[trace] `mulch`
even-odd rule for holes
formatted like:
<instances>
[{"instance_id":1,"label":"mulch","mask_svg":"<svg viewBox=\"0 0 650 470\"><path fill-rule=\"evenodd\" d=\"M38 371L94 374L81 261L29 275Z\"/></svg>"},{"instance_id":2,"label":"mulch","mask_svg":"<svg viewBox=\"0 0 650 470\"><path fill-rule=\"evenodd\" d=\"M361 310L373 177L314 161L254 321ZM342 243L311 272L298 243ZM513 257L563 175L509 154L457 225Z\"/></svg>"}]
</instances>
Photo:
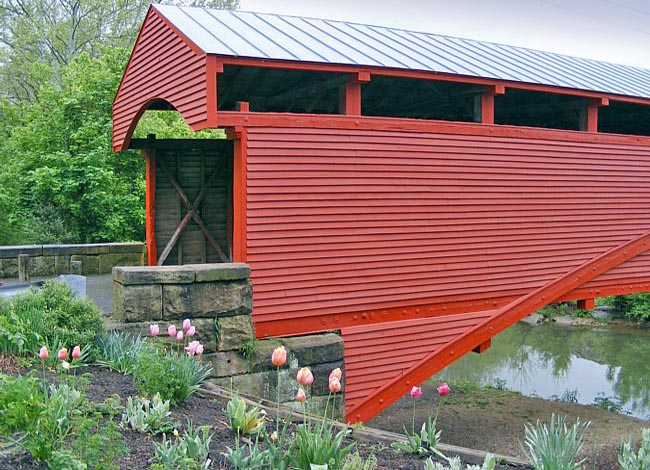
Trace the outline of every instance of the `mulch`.
<instances>
[{"instance_id":1,"label":"mulch","mask_svg":"<svg viewBox=\"0 0 650 470\"><path fill-rule=\"evenodd\" d=\"M235 447L235 435L227 425L228 419L225 413L226 400L209 398L194 395L179 406L172 408L172 418L181 423L180 434L190 421L193 426L210 425L214 434L210 445L210 456L212 460L212 469L228 469L232 468L223 455L227 447ZM110 396L118 395L124 405L128 396L137 396L137 391L130 376L126 376L104 368L92 366L78 369L77 374L88 373L90 381L86 394L88 401L100 403ZM154 454L153 441L161 442L162 437L123 430L124 441L128 449L128 455L116 461L121 469L148 469L153 460ZM399 453L380 443L357 442L357 448L362 456L376 455L378 462L378 469L395 470L423 469L423 459ZM23 454L0 458L0 470L42 469L47 467L36 463L28 454ZM270 420L267 424L269 430L274 429L275 423ZM15 367L11 372L3 367L3 372L8 373L15 372ZM115 417L116 423L120 418L120 413Z\"/></svg>"}]
</instances>

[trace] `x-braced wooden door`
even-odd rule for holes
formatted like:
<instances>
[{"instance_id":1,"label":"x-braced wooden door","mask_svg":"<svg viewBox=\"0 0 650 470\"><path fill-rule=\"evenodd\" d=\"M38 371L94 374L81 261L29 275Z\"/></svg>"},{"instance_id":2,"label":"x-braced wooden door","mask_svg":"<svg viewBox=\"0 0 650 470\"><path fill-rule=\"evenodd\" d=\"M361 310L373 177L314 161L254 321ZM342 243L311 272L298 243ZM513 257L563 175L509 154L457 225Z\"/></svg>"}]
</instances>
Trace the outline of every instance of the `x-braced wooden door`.
<instances>
[{"instance_id":1,"label":"x-braced wooden door","mask_svg":"<svg viewBox=\"0 0 650 470\"><path fill-rule=\"evenodd\" d=\"M158 265L224 262L231 261L231 196L233 146L229 140L186 140L156 141L155 158L155 233Z\"/></svg>"}]
</instances>

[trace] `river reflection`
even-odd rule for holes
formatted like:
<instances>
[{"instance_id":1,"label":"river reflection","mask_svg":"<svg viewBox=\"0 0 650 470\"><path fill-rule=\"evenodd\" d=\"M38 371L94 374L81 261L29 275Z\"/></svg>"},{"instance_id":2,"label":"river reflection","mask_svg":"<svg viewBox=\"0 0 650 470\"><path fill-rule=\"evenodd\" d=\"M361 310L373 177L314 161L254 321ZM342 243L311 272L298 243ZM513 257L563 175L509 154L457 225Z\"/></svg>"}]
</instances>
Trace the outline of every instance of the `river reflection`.
<instances>
[{"instance_id":1,"label":"river reflection","mask_svg":"<svg viewBox=\"0 0 650 470\"><path fill-rule=\"evenodd\" d=\"M450 379L469 379L485 385L503 384L510 390L518 391L528 396L535 395L546 398L576 395L577 402L591 405L599 397L619 400L624 412L643 419L650 419L650 332L625 328L571 327L548 324L534 326L518 323L492 339L492 347L482 354L468 354L439 373L433 380Z\"/></svg>"}]
</instances>

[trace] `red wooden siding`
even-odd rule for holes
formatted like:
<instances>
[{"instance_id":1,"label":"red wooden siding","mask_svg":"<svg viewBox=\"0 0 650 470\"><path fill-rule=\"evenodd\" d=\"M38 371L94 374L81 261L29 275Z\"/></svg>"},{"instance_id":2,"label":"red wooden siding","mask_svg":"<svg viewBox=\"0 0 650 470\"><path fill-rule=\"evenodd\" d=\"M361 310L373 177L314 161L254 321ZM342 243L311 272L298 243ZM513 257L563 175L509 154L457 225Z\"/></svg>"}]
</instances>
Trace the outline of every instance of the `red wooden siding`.
<instances>
[{"instance_id":1,"label":"red wooden siding","mask_svg":"<svg viewBox=\"0 0 650 470\"><path fill-rule=\"evenodd\" d=\"M430 353L453 341L487 318L497 313L493 310L434 318L425 318L346 328L341 331L345 346L344 356L346 377L345 388L346 409L352 409L358 406L361 401L388 381L408 369Z\"/></svg>"},{"instance_id":2,"label":"red wooden siding","mask_svg":"<svg viewBox=\"0 0 650 470\"><path fill-rule=\"evenodd\" d=\"M397 131L252 127L248 129L247 162L247 260L251 266L254 289L254 317L258 336L300 333L395 319L402 309L413 307L404 318L412 318L420 309L427 315L485 310L500 306L537 288L599 254L650 229L650 148L632 145Z\"/></svg>"},{"instance_id":3,"label":"red wooden siding","mask_svg":"<svg viewBox=\"0 0 650 470\"><path fill-rule=\"evenodd\" d=\"M166 101L177 109L192 129L197 130L205 127L207 118L206 93L206 57L196 51L171 28L154 9L150 9L137 41L114 102L113 107L113 151L119 151L127 145L133 130L140 116L151 102L161 99Z\"/></svg>"}]
</instances>

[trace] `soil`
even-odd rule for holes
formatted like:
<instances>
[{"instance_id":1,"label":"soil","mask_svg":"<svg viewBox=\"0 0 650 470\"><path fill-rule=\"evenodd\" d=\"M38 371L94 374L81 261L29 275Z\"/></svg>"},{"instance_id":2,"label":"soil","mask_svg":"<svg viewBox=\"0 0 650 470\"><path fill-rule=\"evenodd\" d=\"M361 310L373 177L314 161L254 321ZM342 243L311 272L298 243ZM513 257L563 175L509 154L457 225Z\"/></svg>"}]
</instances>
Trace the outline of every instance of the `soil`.
<instances>
[{"instance_id":1,"label":"soil","mask_svg":"<svg viewBox=\"0 0 650 470\"><path fill-rule=\"evenodd\" d=\"M225 412L226 400L210 399L195 395L179 406L172 408L172 418L183 425L178 429L181 434L188 421L192 422L193 426L210 425L214 433L210 448L210 456L212 460L212 469L232 469L223 455L227 446L234 447L235 440L233 432L229 429ZM98 403L113 395L120 396L124 405L126 397L138 395L133 383L132 378L100 367L78 368L77 374L89 373L90 382L86 394L89 401ZM161 442L162 437L123 430L124 441L128 449L128 455L118 460L117 463L121 469L148 469L154 456L153 441ZM357 443L357 448L362 456L373 454L379 459L379 469L401 470L421 469L423 464L421 459L396 452L380 443ZM0 457L0 470L23 470L43 469L48 467L37 464L27 453L8 457ZM13 364L8 359L0 357L3 372L10 373L16 371L15 366L10 370L4 368L5 364ZM267 425L269 429L274 428L274 422L269 421Z\"/></svg>"},{"instance_id":2,"label":"soil","mask_svg":"<svg viewBox=\"0 0 650 470\"><path fill-rule=\"evenodd\" d=\"M525 425L537 420L548 421L552 413L568 416L570 423L579 417L582 422L591 421L583 450L587 468L606 469L618 468L616 453L622 439L639 438L641 429L650 426L648 422L589 406L525 397L517 393L491 388L483 388L470 383L451 383L452 391L442 404L438 418L438 428L442 430L442 442L512 456L523 457L520 445ZM225 412L226 400L207 398L194 395L181 405L172 409L172 417L183 425L178 429L181 433L189 420L194 426L212 425L214 434L211 445L212 469L231 469L223 454L228 446L234 446L234 436L228 427ZM100 367L79 368L78 374L88 373L90 378L87 396L90 401L101 402L113 395L118 395L125 403L126 397L137 395L132 378ZM162 440L160 436L152 436L124 430L123 435L129 454L117 461L119 467L125 469L147 469L154 458L153 442ZM379 462L379 469L403 470L424 468L422 459L398 453L382 444L359 442L357 447L361 455L375 454ZM411 423L413 401L410 397L406 397L369 422L367 426L401 433L403 424ZM438 401L433 402L425 397L437 397L434 384L423 384L423 399L417 402L416 430L428 414L435 412ZM42 469L47 467L38 464L28 455L22 454L11 457L0 457L0 470ZM20 367L9 359L0 357L0 364L4 373L16 373ZM269 430L275 424L268 422Z\"/></svg>"},{"instance_id":3,"label":"soil","mask_svg":"<svg viewBox=\"0 0 650 470\"><path fill-rule=\"evenodd\" d=\"M650 427L650 422L590 406L525 397L518 393L491 388L485 388L469 383L451 383L452 391L442 402L438 418L438 429L442 430L441 442L445 443L517 457L524 458L520 445L523 440L525 426L538 420L548 422L552 414L567 416L571 425L578 417L581 422L591 422L585 436L582 456L586 458L585 469L618 469L617 454L621 440L627 440L632 436L636 443L640 439L641 429ZM403 423L411 423L413 404L411 397L405 397L384 412L368 422L368 426L395 432L402 432ZM435 414L438 402L425 401L425 397L437 397L434 384L427 383L422 386L424 396L416 405L416 430L430 413Z\"/></svg>"}]
</instances>

